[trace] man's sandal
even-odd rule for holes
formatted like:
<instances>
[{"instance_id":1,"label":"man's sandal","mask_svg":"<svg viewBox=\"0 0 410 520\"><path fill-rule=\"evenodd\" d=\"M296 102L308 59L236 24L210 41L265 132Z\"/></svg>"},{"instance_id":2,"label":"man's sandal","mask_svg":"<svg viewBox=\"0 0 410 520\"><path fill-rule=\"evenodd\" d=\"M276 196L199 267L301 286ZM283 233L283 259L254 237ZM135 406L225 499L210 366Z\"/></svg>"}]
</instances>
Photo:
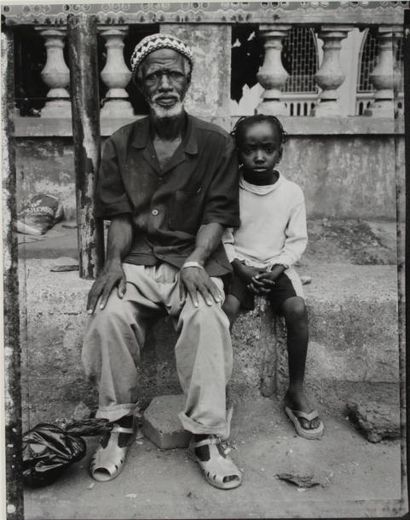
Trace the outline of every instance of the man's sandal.
<instances>
[{"instance_id":1,"label":"man's sandal","mask_svg":"<svg viewBox=\"0 0 410 520\"><path fill-rule=\"evenodd\" d=\"M124 466L125 461L128 449L135 437L135 432L134 427L126 428L114 423L113 428L101 439L100 444L91 459L90 464L90 472L92 477L96 480L102 482L113 480L120 474ZM120 434L130 435L128 441L120 443Z\"/></svg>"},{"instance_id":2,"label":"man's sandal","mask_svg":"<svg viewBox=\"0 0 410 520\"><path fill-rule=\"evenodd\" d=\"M285 407L285 412L293 424L298 435L306 439L311 440L316 440L320 439L323 435L324 431L324 426L322 421L320 420L319 415L317 410L307 413L297 410L293 410L286 406ZM310 422L315 419L319 419L320 423L318 427L311 429L303 428L302 424L300 423L299 418L305 419L306 421Z\"/></svg>"},{"instance_id":3,"label":"man's sandal","mask_svg":"<svg viewBox=\"0 0 410 520\"><path fill-rule=\"evenodd\" d=\"M240 486L242 482L242 474L231 459L225 454L222 455L218 448L221 446L221 439L215 436L211 436L203 440L196 442L192 439L188 449L188 453L191 459L198 463L204 476L208 483L217 488L226 490L236 488ZM199 458L195 453L195 449L202 446L208 446L209 450L209 459L204 461Z\"/></svg>"}]
</instances>

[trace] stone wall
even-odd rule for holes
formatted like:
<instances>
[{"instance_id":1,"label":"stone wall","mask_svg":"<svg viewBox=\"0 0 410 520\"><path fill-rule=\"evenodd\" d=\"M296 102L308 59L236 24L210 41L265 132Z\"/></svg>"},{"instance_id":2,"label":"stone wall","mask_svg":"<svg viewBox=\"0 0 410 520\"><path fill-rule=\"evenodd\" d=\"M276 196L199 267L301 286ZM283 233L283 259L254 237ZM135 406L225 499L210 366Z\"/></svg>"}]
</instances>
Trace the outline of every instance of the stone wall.
<instances>
[{"instance_id":1,"label":"stone wall","mask_svg":"<svg viewBox=\"0 0 410 520\"><path fill-rule=\"evenodd\" d=\"M396 174L404 179L404 137L400 135L396 137L390 133L367 134L352 133L328 134L294 132L291 127L290 139L286 145L280 169L290 179L300 184L305 193L307 205L308 217L385 219L394 220L396 216ZM66 209L66 216L71 219L75 214L75 181L72 139L69 135L46 136L40 134L36 137L21 136L16 139L17 197L18 207L34 193L45 192L60 197Z\"/></svg>"}]
</instances>

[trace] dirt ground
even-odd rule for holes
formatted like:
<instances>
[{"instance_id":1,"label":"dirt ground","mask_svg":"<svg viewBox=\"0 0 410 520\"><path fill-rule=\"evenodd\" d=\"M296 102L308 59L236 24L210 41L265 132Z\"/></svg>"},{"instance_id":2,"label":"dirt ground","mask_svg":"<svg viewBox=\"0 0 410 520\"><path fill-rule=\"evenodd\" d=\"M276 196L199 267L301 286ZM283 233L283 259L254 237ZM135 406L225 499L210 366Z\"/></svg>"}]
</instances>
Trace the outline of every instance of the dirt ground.
<instances>
[{"instance_id":1,"label":"dirt ground","mask_svg":"<svg viewBox=\"0 0 410 520\"><path fill-rule=\"evenodd\" d=\"M98 437L87 438L87 456L66 471L60 479L49 487L25 491L25 520L85 519L250 518L296 518L391 517L403 515L407 510L402 487L401 468L401 447L399 439L371 444L352 426L345 413L345 403L356 391L362 398L377 399L398 407L397 385L359 385L354 389L349 382L327 389L319 381L308 389L314 397L325 424L325 435L321 441L309 441L296 436L292 426L284 414L280 400L263 398L242 401L236 404L231 433L232 456L244 473L242 487L232 491L215 490L205 482L198 469L187 457L185 450L160 450L141 435L132 446L123 473L116 479L107 483L97 483L88 474L89 459L98 442ZM309 222L309 245L301 263L304 272L309 275L309 266L331 262L351 264L396 264L396 223L357 221L331 221L324 219ZM76 257L76 230L58 225L40 240L20 236L20 258L57 258L63 256ZM321 483L313 487L299 487L277 477L281 473L312 477Z\"/></svg>"},{"instance_id":2,"label":"dirt ground","mask_svg":"<svg viewBox=\"0 0 410 520\"><path fill-rule=\"evenodd\" d=\"M25 491L25 519L63 519L230 518L273 518L388 517L402 515L406 507L401 498L400 441L383 441L375 445L364 439L342 414L329 413L325 407L319 406L326 430L321 441L308 441L297 436L283 412L280 401L260 398L253 401L242 402L235 410L231 433L232 457L243 471L243 485L236 490L224 491L213 488L206 483L194 463L188 459L185 450L160 450L143 437L138 438L131 448L126 466L118 478L108 483L96 483L88 474L88 463L98 438L89 438L87 456L68 470L62 478L47 488ZM312 477L321 483L313 487L300 487L279 479L277 475L283 473Z\"/></svg>"},{"instance_id":3,"label":"dirt ground","mask_svg":"<svg viewBox=\"0 0 410 520\"><path fill-rule=\"evenodd\" d=\"M342 262L362 265L395 264L397 260L396 241L396 222L373 222L362 220L338 220L322 219L309 221L308 226L309 243L306 251L302 259L302 263L311 263Z\"/></svg>"}]
</instances>

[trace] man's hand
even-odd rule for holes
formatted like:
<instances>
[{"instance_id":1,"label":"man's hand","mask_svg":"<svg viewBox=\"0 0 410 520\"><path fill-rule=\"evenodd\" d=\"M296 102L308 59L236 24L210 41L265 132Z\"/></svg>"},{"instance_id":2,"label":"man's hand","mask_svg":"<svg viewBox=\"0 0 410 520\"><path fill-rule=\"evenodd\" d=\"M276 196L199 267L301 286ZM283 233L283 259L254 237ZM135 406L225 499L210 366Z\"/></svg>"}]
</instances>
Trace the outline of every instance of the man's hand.
<instances>
[{"instance_id":1,"label":"man's hand","mask_svg":"<svg viewBox=\"0 0 410 520\"><path fill-rule=\"evenodd\" d=\"M223 301L223 296L217 286L211 279L205 269L198 267L187 267L180 270L180 296L181 300L185 299L188 293L195 307L199 307L198 291L202 296L207 304L207 305L211 306L214 302L219 303Z\"/></svg>"},{"instance_id":2,"label":"man's hand","mask_svg":"<svg viewBox=\"0 0 410 520\"><path fill-rule=\"evenodd\" d=\"M88 295L87 307L87 311L89 314L93 314L98 300L101 296L100 309L104 308L113 289L117 286L118 294L119 298L123 298L126 291L126 278L120 260L107 263L103 270L94 283Z\"/></svg>"}]
</instances>

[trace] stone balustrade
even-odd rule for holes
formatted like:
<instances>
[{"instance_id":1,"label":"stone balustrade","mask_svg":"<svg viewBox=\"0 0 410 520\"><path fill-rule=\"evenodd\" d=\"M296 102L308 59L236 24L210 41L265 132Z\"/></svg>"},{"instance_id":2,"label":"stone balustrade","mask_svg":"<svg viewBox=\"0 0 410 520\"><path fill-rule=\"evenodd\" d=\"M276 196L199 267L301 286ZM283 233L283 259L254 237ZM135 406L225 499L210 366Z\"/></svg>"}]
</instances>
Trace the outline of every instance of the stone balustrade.
<instances>
[{"instance_id":1,"label":"stone balustrade","mask_svg":"<svg viewBox=\"0 0 410 520\"><path fill-rule=\"evenodd\" d=\"M315 27L320 65L314 77L318 88L316 93L296 93L286 92L285 87L289 74L282 62L283 41L292 26L288 24L260 24L257 35L263 43L264 59L256 75L259 89L256 95L260 98L252 111L281 116L291 116L338 117L343 115L342 104L339 93L346 77L341 61L341 51L343 42L355 25L323 25ZM394 51L395 42L403 35L400 25L379 26L377 33L378 46L376 64L370 74L373 91L364 94L356 92L356 84L352 94L355 98L356 115L375 117L393 117L395 108L395 100L403 94L397 89L401 82L401 74L402 64L397 62ZM100 78L108 90L101 104L101 120L122 119L132 119L135 115L126 89L132 75L124 59L124 40L128 35L129 25L100 25L99 30L105 45L106 60L101 65ZM41 118L71 118L70 95L68 91L69 81L69 69L64 58L64 47L66 43L66 27L37 26L36 30L43 36L46 53L46 62L40 76L49 89L45 105L41 111ZM231 109L231 116L242 115Z\"/></svg>"},{"instance_id":2,"label":"stone balustrade","mask_svg":"<svg viewBox=\"0 0 410 520\"><path fill-rule=\"evenodd\" d=\"M347 37L349 27L339 27L329 26L320 28L319 37L323 42L323 58L320 68L315 76L317 83L322 90L315 108L313 114L317 116L340 116L340 106L338 102L338 89L345 80L345 76L341 68L340 59L341 44L343 39Z\"/></svg>"},{"instance_id":3,"label":"stone balustrade","mask_svg":"<svg viewBox=\"0 0 410 520\"><path fill-rule=\"evenodd\" d=\"M46 63L41 73L42 79L50 89L47 95L47 100L42 112L42 116L53 118L71 117L71 107L70 96L67 88L70 81L70 73L64 59L63 48L64 50L66 29L62 28L55 29L47 27L36 27L44 39L46 51Z\"/></svg>"},{"instance_id":4,"label":"stone balustrade","mask_svg":"<svg viewBox=\"0 0 410 520\"><path fill-rule=\"evenodd\" d=\"M232 117L258 112L283 116L320 118L354 116L378 118L390 118L402 111L402 59L398 62L395 46L402 36L404 2L385 2L376 0L362 3L345 0L332 2L275 2L158 4L153 10L148 3L134 4L123 4L23 6L5 5L2 10L5 25L35 27L43 39L46 58L41 77L48 89L45 105L41 110L40 119L70 118L69 70L65 58L67 15L82 11L97 18L99 27L100 75L105 93L101 102L101 124L106 125L108 121L133 119L136 115L134 98L130 99L127 91L131 76L129 68L129 47L145 34L156 31L181 33L193 45L195 59L194 80L188 98L189 109L199 115L223 124ZM258 71L252 70L253 77L245 82L243 98L238 102L230 99L230 86L235 75L233 68L246 65L231 63L235 44L229 39L236 29L246 24L252 27L264 57ZM309 72L311 80L310 90L289 89L290 79L307 73L293 68L292 55L286 47L290 34L302 26L310 29L317 64ZM365 90L358 87L364 45L368 32L376 43L376 60L372 54ZM303 53L309 51L299 45L299 60L303 63Z\"/></svg>"},{"instance_id":5,"label":"stone balustrade","mask_svg":"<svg viewBox=\"0 0 410 520\"><path fill-rule=\"evenodd\" d=\"M124 39L128 31L128 27L124 26L106 26L101 28L101 34L104 38L106 42L107 58L105 65L101 73L101 79L109 89L106 95L103 106L101 110L101 118L122 118L133 117L134 113L128 94L125 89L131 78L131 72L125 62L123 53L124 43Z\"/></svg>"},{"instance_id":6,"label":"stone balustrade","mask_svg":"<svg viewBox=\"0 0 410 520\"><path fill-rule=\"evenodd\" d=\"M287 115L287 108L281 99L281 91L284 86L289 75L282 63L281 57L282 45L282 41L290 27L289 25L280 25L276 26L260 26L260 35L264 42L265 55L263 64L260 68L257 77L260 84L265 90L261 101L256 112L273 115Z\"/></svg>"}]
</instances>

